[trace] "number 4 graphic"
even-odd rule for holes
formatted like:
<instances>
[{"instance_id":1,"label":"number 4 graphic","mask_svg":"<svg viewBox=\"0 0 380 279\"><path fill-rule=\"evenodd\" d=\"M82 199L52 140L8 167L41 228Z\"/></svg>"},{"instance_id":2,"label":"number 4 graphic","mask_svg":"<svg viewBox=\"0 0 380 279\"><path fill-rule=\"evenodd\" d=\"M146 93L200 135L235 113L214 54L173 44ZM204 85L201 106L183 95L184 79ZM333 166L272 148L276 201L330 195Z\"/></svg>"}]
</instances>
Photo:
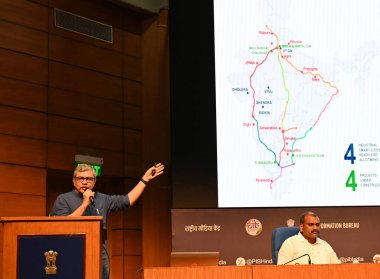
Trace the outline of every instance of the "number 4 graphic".
<instances>
[{"instance_id":1,"label":"number 4 graphic","mask_svg":"<svg viewBox=\"0 0 380 279\"><path fill-rule=\"evenodd\" d=\"M356 191L357 184L356 181L355 176L355 172L356 171L352 170L349 176L346 181L346 187L352 187L352 190L355 191Z\"/></svg>"},{"instance_id":2,"label":"number 4 graphic","mask_svg":"<svg viewBox=\"0 0 380 279\"><path fill-rule=\"evenodd\" d=\"M354 165L356 158L354 155L354 148L353 143L351 143L348 148L344 156L344 160L350 160L352 165L353 163Z\"/></svg>"}]
</instances>

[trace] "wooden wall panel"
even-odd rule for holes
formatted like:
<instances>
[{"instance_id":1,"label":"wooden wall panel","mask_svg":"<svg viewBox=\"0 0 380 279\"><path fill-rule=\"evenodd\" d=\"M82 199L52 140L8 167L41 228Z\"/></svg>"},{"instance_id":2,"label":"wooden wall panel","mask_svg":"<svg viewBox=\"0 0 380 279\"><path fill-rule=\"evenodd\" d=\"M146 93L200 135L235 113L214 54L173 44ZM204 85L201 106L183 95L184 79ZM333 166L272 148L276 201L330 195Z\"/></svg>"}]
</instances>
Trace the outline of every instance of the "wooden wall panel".
<instances>
[{"instance_id":1,"label":"wooden wall panel","mask_svg":"<svg viewBox=\"0 0 380 279\"><path fill-rule=\"evenodd\" d=\"M62 116L69 116L75 118L118 126L122 126L123 122L123 107L121 103L107 99L90 96L52 88L49 92L49 101L48 105L49 109L49 113L56 114Z\"/></svg>"},{"instance_id":2,"label":"wooden wall panel","mask_svg":"<svg viewBox=\"0 0 380 279\"><path fill-rule=\"evenodd\" d=\"M124 140L125 152L127 153L138 154L142 154L142 133L143 132L130 129L124 129L124 136L125 142Z\"/></svg>"},{"instance_id":3,"label":"wooden wall panel","mask_svg":"<svg viewBox=\"0 0 380 279\"><path fill-rule=\"evenodd\" d=\"M114 212L110 214L109 215L107 220L108 222L108 226L106 226L110 229L119 229L123 228L123 216L125 211L117 211L119 212ZM128 210L130 210L129 208Z\"/></svg>"},{"instance_id":4,"label":"wooden wall panel","mask_svg":"<svg viewBox=\"0 0 380 279\"><path fill-rule=\"evenodd\" d=\"M62 170L73 170L74 167L75 155L76 154L80 154L79 152L77 153L76 150L77 149L75 145L58 143L48 142L47 153L47 168L51 169Z\"/></svg>"},{"instance_id":5,"label":"wooden wall panel","mask_svg":"<svg viewBox=\"0 0 380 279\"><path fill-rule=\"evenodd\" d=\"M2 259L3 255L2 250L0 252L0 272L2 272L2 265L3 265L2 261L3 257ZM0 236L2 238L3 238L1 233ZM1 242L0 244L2 244Z\"/></svg>"},{"instance_id":6,"label":"wooden wall panel","mask_svg":"<svg viewBox=\"0 0 380 279\"><path fill-rule=\"evenodd\" d=\"M47 109L46 104L48 77L48 65L47 61L48 51L48 8L29 1L19 0L0 0L0 62L0 116L0 146L0 176L2 180L0 187L0 216L12 216L45 215L46 193L46 139L47 117L45 113ZM2 251L0 257L0 274L2 271ZM2 248L2 227L0 244Z\"/></svg>"},{"instance_id":7,"label":"wooden wall panel","mask_svg":"<svg viewBox=\"0 0 380 279\"><path fill-rule=\"evenodd\" d=\"M80 92L95 96L117 101L123 101L122 82L121 78L119 78L104 74L89 70L84 69L77 67L54 62L50 62L50 85L53 87L76 92Z\"/></svg>"},{"instance_id":8,"label":"wooden wall panel","mask_svg":"<svg viewBox=\"0 0 380 279\"><path fill-rule=\"evenodd\" d=\"M110 273L110 278L123 278L124 269L123 267L123 263L124 257L122 256L111 256Z\"/></svg>"},{"instance_id":9,"label":"wooden wall panel","mask_svg":"<svg viewBox=\"0 0 380 279\"><path fill-rule=\"evenodd\" d=\"M45 212L46 200L45 196L37 196L16 194L0 193L0 211L2 215L7 217L20 216L45 216L46 214Z\"/></svg>"},{"instance_id":10,"label":"wooden wall panel","mask_svg":"<svg viewBox=\"0 0 380 279\"><path fill-rule=\"evenodd\" d=\"M30 2L34 2L38 4L41 4L47 6L49 2L49 0L29 0Z\"/></svg>"},{"instance_id":11,"label":"wooden wall panel","mask_svg":"<svg viewBox=\"0 0 380 279\"><path fill-rule=\"evenodd\" d=\"M144 265L145 267L158 266L169 266L170 261L171 243L171 217L170 213L171 207L171 190L168 188L162 188L155 185L151 185L144 193L143 211L143 249ZM151 228L153 224L156 229L152 232L149 228ZM158 181L152 183L158 183Z\"/></svg>"},{"instance_id":12,"label":"wooden wall panel","mask_svg":"<svg viewBox=\"0 0 380 279\"><path fill-rule=\"evenodd\" d=\"M132 105L125 104L124 107L124 116L125 126L132 129L141 130L142 126L142 111L141 107L132 106ZM153 127L153 121L155 121L153 117L151 120L151 124Z\"/></svg>"},{"instance_id":13,"label":"wooden wall panel","mask_svg":"<svg viewBox=\"0 0 380 279\"><path fill-rule=\"evenodd\" d=\"M142 208L141 204L135 204L126 211L122 217L123 225L124 228L129 229L136 229L141 230L142 228Z\"/></svg>"},{"instance_id":14,"label":"wooden wall panel","mask_svg":"<svg viewBox=\"0 0 380 279\"><path fill-rule=\"evenodd\" d=\"M116 229L118 230L113 230L111 231L112 235L112 245L108 245L108 246L112 252L112 255L115 256L120 256L124 255L123 248L124 247L123 242L123 229Z\"/></svg>"},{"instance_id":15,"label":"wooden wall panel","mask_svg":"<svg viewBox=\"0 0 380 279\"><path fill-rule=\"evenodd\" d=\"M25 137L46 140L46 134L47 116L43 113L14 108L6 107L0 105L0 132L10 135Z\"/></svg>"},{"instance_id":16,"label":"wooden wall panel","mask_svg":"<svg viewBox=\"0 0 380 279\"><path fill-rule=\"evenodd\" d=\"M24 138L11 136L1 135L0 133L0 162L30 166L41 167L45 167L46 163L46 142L44 141Z\"/></svg>"},{"instance_id":17,"label":"wooden wall panel","mask_svg":"<svg viewBox=\"0 0 380 279\"><path fill-rule=\"evenodd\" d=\"M96 184L97 190L103 193L111 195L118 194L125 194L122 189L123 189L123 178L121 177L105 175L101 175L97 180ZM103 168L107 167L107 164L103 164Z\"/></svg>"},{"instance_id":18,"label":"wooden wall panel","mask_svg":"<svg viewBox=\"0 0 380 279\"><path fill-rule=\"evenodd\" d=\"M71 191L73 188L73 183L72 179L74 167L73 165L70 170L66 171L54 170L48 169L46 179L47 186L46 201L46 211L48 215L52 211L53 205L55 201L59 194L65 193Z\"/></svg>"},{"instance_id":19,"label":"wooden wall panel","mask_svg":"<svg viewBox=\"0 0 380 279\"><path fill-rule=\"evenodd\" d=\"M141 256L124 256L124 275L123 279L127 279L142 278L143 276L143 271L142 260Z\"/></svg>"},{"instance_id":20,"label":"wooden wall panel","mask_svg":"<svg viewBox=\"0 0 380 279\"><path fill-rule=\"evenodd\" d=\"M121 76L123 66L122 55L118 52L83 43L52 35L49 38L50 46L49 51L50 59L66 63L83 67L88 69L92 69L101 72L110 74L116 76Z\"/></svg>"},{"instance_id":21,"label":"wooden wall panel","mask_svg":"<svg viewBox=\"0 0 380 279\"><path fill-rule=\"evenodd\" d=\"M142 160L140 155L130 154L125 154L125 175L128 177L133 178L140 179L146 170L142 168Z\"/></svg>"},{"instance_id":22,"label":"wooden wall panel","mask_svg":"<svg viewBox=\"0 0 380 279\"><path fill-rule=\"evenodd\" d=\"M46 105L47 89L45 86L37 85L25 82L0 77L0 104L40 111L45 113L47 109Z\"/></svg>"},{"instance_id":23,"label":"wooden wall panel","mask_svg":"<svg viewBox=\"0 0 380 279\"><path fill-rule=\"evenodd\" d=\"M158 266L169 266L170 261L171 241L171 218L170 214L171 204L171 191L170 184L168 180L170 167L170 97L168 28L162 27L158 25L158 16L156 22L151 22L150 17L146 21L147 27L142 37L142 68L143 84L142 88L143 126L143 163L148 163L159 158L165 163L166 169L165 174L154 180L144 193L143 206L143 263L144 267ZM152 125L152 119L157 123L161 125ZM151 231L152 226L157 230Z\"/></svg>"},{"instance_id":24,"label":"wooden wall panel","mask_svg":"<svg viewBox=\"0 0 380 279\"><path fill-rule=\"evenodd\" d=\"M55 116L50 116L48 122L49 122L48 135L49 141L79 145L95 148L99 148L117 151L123 151L122 129L117 127L108 126L96 123L86 121L78 120Z\"/></svg>"},{"instance_id":25,"label":"wooden wall panel","mask_svg":"<svg viewBox=\"0 0 380 279\"><path fill-rule=\"evenodd\" d=\"M123 184L124 182L124 190L126 193L131 191L138 183L141 177L140 176L136 178L128 178L128 177L124 179ZM134 206L139 205L141 205L142 198L141 200L141 198L137 200ZM146 172L145 171L151 166L147 165L149 166L145 166L145 167L142 171L141 175Z\"/></svg>"},{"instance_id":26,"label":"wooden wall panel","mask_svg":"<svg viewBox=\"0 0 380 279\"><path fill-rule=\"evenodd\" d=\"M102 150L98 151L98 156L103 158L104 159L103 164L103 175L108 175L121 177L125 175L123 165L124 167L124 157L122 152L114 151Z\"/></svg>"},{"instance_id":27,"label":"wooden wall panel","mask_svg":"<svg viewBox=\"0 0 380 279\"><path fill-rule=\"evenodd\" d=\"M122 129L121 128L109 126L91 122L55 116L50 116L48 120L48 137L49 141L61 143L67 143L75 145L86 146L93 148L98 148L116 151L123 151Z\"/></svg>"},{"instance_id":28,"label":"wooden wall panel","mask_svg":"<svg viewBox=\"0 0 380 279\"><path fill-rule=\"evenodd\" d=\"M142 68L142 62L140 57L131 56L126 54L123 58L124 62L123 73L123 77L126 78L137 81L142 81L142 71L141 66Z\"/></svg>"},{"instance_id":29,"label":"wooden wall panel","mask_svg":"<svg viewBox=\"0 0 380 279\"><path fill-rule=\"evenodd\" d=\"M124 187L124 183L125 179L123 176L118 177L114 176L104 176L99 178L98 183L98 190L111 195L125 195L130 191ZM119 221L122 223L122 220ZM114 213L110 214L113 215ZM122 227L123 226L119 227L122 228ZM126 211L121 211L124 212Z\"/></svg>"},{"instance_id":30,"label":"wooden wall panel","mask_svg":"<svg viewBox=\"0 0 380 279\"><path fill-rule=\"evenodd\" d=\"M4 164L0 164L0 176L2 181L2 185L0 189L0 192L5 193L24 194L46 196L46 169L42 168L25 167L23 166Z\"/></svg>"},{"instance_id":31,"label":"wooden wall panel","mask_svg":"<svg viewBox=\"0 0 380 279\"><path fill-rule=\"evenodd\" d=\"M0 0L0 18L12 22L27 26L44 31L48 31L48 8L44 6L25 0Z\"/></svg>"},{"instance_id":32,"label":"wooden wall panel","mask_svg":"<svg viewBox=\"0 0 380 279\"><path fill-rule=\"evenodd\" d=\"M112 49L117 51L122 52L123 44L124 44L123 37L124 31L118 28L112 23L113 24L110 24L113 28L112 27L113 33L112 32L113 38L113 43L109 43L104 47L108 47L108 46L112 47Z\"/></svg>"},{"instance_id":33,"label":"wooden wall panel","mask_svg":"<svg viewBox=\"0 0 380 279\"><path fill-rule=\"evenodd\" d=\"M130 104L130 105L141 106L142 102L142 97L141 99L142 94L141 89L141 82L132 81L132 80L125 79L123 80L124 88L124 102Z\"/></svg>"},{"instance_id":34,"label":"wooden wall panel","mask_svg":"<svg viewBox=\"0 0 380 279\"><path fill-rule=\"evenodd\" d=\"M9 49L42 57L47 59L48 51L48 36L46 32L41 31L25 27L4 21L0 21L0 47Z\"/></svg>"},{"instance_id":35,"label":"wooden wall panel","mask_svg":"<svg viewBox=\"0 0 380 279\"><path fill-rule=\"evenodd\" d=\"M121 211L110 214L108 219L109 223L108 228L114 230L129 229L142 230L142 211L141 198L139 201L125 211ZM138 181L132 179L129 186L130 189L136 185ZM124 193L125 194L129 192L127 189Z\"/></svg>"},{"instance_id":36,"label":"wooden wall panel","mask_svg":"<svg viewBox=\"0 0 380 279\"><path fill-rule=\"evenodd\" d=\"M3 259L2 261L3 257L2 259L3 255L3 247L2 249L3 245L3 229L1 226L0 231L0 246L1 244L0 249L0 272L2 272L2 265Z\"/></svg>"},{"instance_id":37,"label":"wooden wall panel","mask_svg":"<svg viewBox=\"0 0 380 279\"><path fill-rule=\"evenodd\" d=\"M28 55L18 53L4 49L0 49L0 76L4 76L25 81L31 82L36 84L47 85L48 75L48 67L47 60L40 58L35 57Z\"/></svg>"},{"instance_id":38,"label":"wooden wall panel","mask_svg":"<svg viewBox=\"0 0 380 279\"><path fill-rule=\"evenodd\" d=\"M128 32L124 32L124 46L123 51L124 53L132 56L141 57L141 36Z\"/></svg>"},{"instance_id":39,"label":"wooden wall panel","mask_svg":"<svg viewBox=\"0 0 380 279\"><path fill-rule=\"evenodd\" d=\"M132 230L126 229L128 230L123 230L123 235L124 241L122 242L124 245L123 249L124 253L124 255L134 255L132 256L141 255L142 253L142 234L141 230Z\"/></svg>"},{"instance_id":40,"label":"wooden wall panel","mask_svg":"<svg viewBox=\"0 0 380 279\"><path fill-rule=\"evenodd\" d=\"M4 225L0 224L0 271L2 271L2 260L3 244L3 226Z\"/></svg>"}]
</instances>

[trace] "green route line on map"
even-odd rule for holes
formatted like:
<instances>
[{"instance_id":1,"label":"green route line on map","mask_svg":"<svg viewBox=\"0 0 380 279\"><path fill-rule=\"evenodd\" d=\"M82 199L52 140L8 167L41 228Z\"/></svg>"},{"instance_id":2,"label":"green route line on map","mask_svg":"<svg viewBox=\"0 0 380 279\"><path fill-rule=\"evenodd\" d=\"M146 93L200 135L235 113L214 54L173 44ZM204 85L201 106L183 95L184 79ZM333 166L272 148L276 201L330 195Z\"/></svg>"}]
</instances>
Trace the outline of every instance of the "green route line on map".
<instances>
[{"instance_id":1,"label":"green route line on map","mask_svg":"<svg viewBox=\"0 0 380 279\"><path fill-rule=\"evenodd\" d=\"M283 115L281 123L281 128L285 127L284 126L284 123L286 115L286 113L289 103L290 99L290 95L291 95L290 91L287 86L286 82L285 73L283 66L281 62L281 51L279 47L277 47L277 56L279 64L281 69L281 73L284 89L287 93L287 98L285 106L283 113Z\"/></svg>"},{"instance_id":2,"label":"green route line on map","mask_svg":"<svg viewBox=\"0 0 380 279\"><path fill-rule=\"evenodd\" d=\"M282 80L284 89L287 94L287 98L283 112L283 116L281 122L281 129L283 129L286 116L287 109L289 104L291 93L286 83L285 72L284 68L283 67L281 59L281 50L278 46L277 49L277 57L279 65L280 65L281 71ZM281 155L285 148L285 144L284 133L282 133L283 137L283 147L279 153L279 158L278 162L280 166L282 158L282 156Z\"/></svg>"},{"instance_id":3,"label":"green route line on map","mask_svg":"<svg viewBox=\"0 0 380 279\"><path fill-rule=\"evenodd\" d=\"M294 165L294 160L293 162L294 156L294 146L296 142L305 138L306 138L307 134L314 128L312 127L311 127L305 132L304 136L297 138L293 141L291 151L292 149L291 160L291 161Z\"/></svg>"},{"instance_id":4,"label":"green route line on map","mask_svg":"<svg viewBox=\"0 0 380 279\"><path fill-rule=\"evenodd\" d=\"M259 127L258 121L253 115L253 118L256 123L257 131L258 139L266 148L269 152L273 153L274 159L274 164L280 165L279 164L277 161L277 157L276 153L272 150L261 140L260 136Z\"/></svg>"}]
</instances>

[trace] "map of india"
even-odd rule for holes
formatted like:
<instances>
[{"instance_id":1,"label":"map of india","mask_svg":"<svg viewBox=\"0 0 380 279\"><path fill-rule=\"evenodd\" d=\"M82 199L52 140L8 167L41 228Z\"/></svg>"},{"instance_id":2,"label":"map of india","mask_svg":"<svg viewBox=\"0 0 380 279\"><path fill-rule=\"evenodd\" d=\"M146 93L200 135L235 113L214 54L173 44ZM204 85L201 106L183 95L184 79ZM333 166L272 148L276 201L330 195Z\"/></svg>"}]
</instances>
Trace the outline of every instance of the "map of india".
<instances>
[{"instance_id":1,"label":"map of india","mask_svg":"<svg viewBox=\"0 0 380 279\"><path fill-rule=\"evenodd\" d=\"M297 148L297 143L302 140L306 140L308 134L317 124L323 113L339 91L337 87L325 78L318 70L318 65L314 65L312 59L302 59L302 65L295 65L298 50L313 47L309 44L305 43L301 40L293 39L281 42L278 35L267 26L264 30L258 32L262 38L256 45L250 47L254 59L246 62L254 68L250 80L250 86L253 93L252 114L257 131L258 139L267 151L263 156L263 161L274 162L273 173L268 173L268 178L259 179L256 181L269 181L271 186L280 178L283 170L295 164L295 154L302 153L301 149Z\"/></svg>"}]
</instances>

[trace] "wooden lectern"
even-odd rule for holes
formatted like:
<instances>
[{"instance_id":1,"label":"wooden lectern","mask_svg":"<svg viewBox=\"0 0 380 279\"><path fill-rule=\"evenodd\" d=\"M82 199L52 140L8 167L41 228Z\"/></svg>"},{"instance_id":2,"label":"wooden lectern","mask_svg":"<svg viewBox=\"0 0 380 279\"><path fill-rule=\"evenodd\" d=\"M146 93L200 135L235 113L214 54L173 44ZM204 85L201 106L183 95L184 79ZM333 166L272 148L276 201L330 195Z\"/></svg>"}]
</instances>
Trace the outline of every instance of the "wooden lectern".
<instances>
[{"instance_id":1,"label":"wooden lectern","mask_svg":"<svg viewBox=\"0 0 380 279\"><path fill-rule=\"evenodd\" d=\"M102 224L102 216L66 217L54 217L4 217L0 219L4 227L3 234L3 279L26 278L30 279L37 278L46 278L97 279L101 278Z\"/></svg>"}]
</instances>

